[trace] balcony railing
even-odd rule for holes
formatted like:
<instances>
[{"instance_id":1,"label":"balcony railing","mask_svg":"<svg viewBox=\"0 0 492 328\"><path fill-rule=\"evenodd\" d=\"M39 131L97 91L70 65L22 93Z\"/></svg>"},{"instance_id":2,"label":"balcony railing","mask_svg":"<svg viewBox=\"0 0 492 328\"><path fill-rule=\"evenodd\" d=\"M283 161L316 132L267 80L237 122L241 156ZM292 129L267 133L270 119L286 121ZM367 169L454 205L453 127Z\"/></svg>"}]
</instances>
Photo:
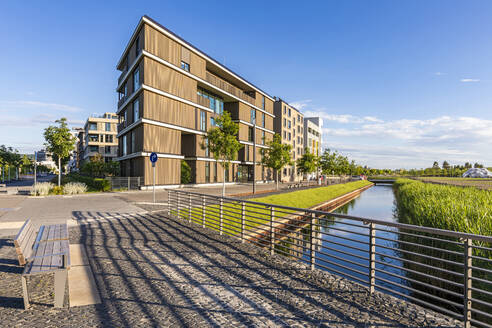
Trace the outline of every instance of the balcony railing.
<instances>
[{"instance_id":1,"label":"balcony railing","mask_svg":"<svg viewBox=\"0 0 492 328\"><path fill-rule=\"evenodd\" d=\"M119 123L117 126L117 130L118 134L120 132L125 128L126 128L127 124L126 126L126 122L121 122L123 123Z\"/></svg>"},{"instance_id":2,"label":"balcony railing","mask_svg":"<svg viewBox=\"0 0 492 328\"><path fill-rule=\"evenodd\" d=\"M121 73L118 79L118 85L120 84L128 70L127 70L126 66L123 71Z\"/></svg>"},{"instance_id":3,"label":"balcony railing","mask_svg":"<svg viewBox=\"0 0 492 328\"><path fill-rule=\"evenodd\" d=\"M198 104L208 108L210 108L210 99L205 98L199 95L197 95L197 102Z\"/></svg>"},{"instance_id":4,"label":"balcony railing","mask_svg":"<svg viewBox=\"0 0 492 328\"><path fill-rule=\"evenodd\" d=\"M305 262L310 270L323 269L345 277L366 286L371 294L380 291L395 295L407 301L420 304L464 321L464 326L491 327L492 317L492 237L444 230L374 219L357 217L317 210L290 207L184 191L168 189L168 215L213 229L220 233L236 237L242 242L249 242L269 250L271 254L277 253Z\"/></svg>"},{"instance_id":5,"label":"balcony railing","mask_svg":"<svg viewBox=\"0 0 492 328\"><path fill-rule=\"evenodd\" d=\"M245 101L251 104L255 105L255 99L252 97L244 93L244 91L234 86L228 82L213 74L208 71L206 73L206 81L219 88Z\"/></svg>"}]
</instances>

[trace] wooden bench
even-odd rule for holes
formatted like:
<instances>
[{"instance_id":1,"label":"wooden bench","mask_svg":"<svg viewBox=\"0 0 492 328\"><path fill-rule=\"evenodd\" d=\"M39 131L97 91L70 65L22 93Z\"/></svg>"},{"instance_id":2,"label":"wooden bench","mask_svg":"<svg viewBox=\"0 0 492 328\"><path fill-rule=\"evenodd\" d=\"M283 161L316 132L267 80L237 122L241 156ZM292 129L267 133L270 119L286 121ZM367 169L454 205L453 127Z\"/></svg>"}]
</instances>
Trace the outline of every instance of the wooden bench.
<instances>
[{"instance_id":1,"label":"wooden bench","mask_svg":"<svg viewBox=\"0 0 492 328\"><path fill-rule=\"evenodd\" d=\"M21 278L22 282L24 303L26 309L29 308L29 298L27 282L27 276L50 273L55 273L55 296L54 307L63 307L67 274L70 267L70 257L68 235L68 228L66 224L62 224L43 226L42 225L37 233L31 221L27 220L21 228L14 241L20 265L25 265Z\"/></svg>"}]
</instances>

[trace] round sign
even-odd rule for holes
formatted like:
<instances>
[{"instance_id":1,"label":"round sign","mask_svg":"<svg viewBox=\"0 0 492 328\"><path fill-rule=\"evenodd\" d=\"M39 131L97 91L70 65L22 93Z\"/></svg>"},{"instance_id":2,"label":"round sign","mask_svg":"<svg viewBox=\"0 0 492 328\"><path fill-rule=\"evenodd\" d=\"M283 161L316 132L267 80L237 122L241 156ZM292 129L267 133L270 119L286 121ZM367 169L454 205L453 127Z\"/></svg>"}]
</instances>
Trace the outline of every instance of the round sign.
<instances>
[{"instance_id":1,"label":"round sign","mask_svg":"<svg viewBox=\"0 0 492 328\"><path fill-rule=\"evenodd\" d=\"M156 153L154 152L153 151L150 155L150 161L153 163L157 162L158 157Z\"/></svg>"}]
</instances>

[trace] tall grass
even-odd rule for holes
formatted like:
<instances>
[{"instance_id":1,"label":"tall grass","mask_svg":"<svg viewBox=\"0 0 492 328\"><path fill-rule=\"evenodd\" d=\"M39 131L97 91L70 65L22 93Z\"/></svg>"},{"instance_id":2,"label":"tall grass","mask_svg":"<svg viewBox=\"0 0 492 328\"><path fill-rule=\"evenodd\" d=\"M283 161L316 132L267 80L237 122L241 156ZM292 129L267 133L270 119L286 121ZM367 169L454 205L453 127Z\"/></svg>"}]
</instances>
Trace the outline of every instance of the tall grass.
<instances>
[{"instance_id":1,"label":"tall grass","mask_svg":"<svg viewBox=\"0 0 492 328\"><path fill-rule=\"evenodd\" d=\"M412 224L456 231L490 236L492 233L492 191L480 190L472 187L467 188L444 185L427 184L422 182L408 179L397 179L395 183L398 203L398 208L400 219L404 219L408 223Z\"/></svg>"}]
</instances>

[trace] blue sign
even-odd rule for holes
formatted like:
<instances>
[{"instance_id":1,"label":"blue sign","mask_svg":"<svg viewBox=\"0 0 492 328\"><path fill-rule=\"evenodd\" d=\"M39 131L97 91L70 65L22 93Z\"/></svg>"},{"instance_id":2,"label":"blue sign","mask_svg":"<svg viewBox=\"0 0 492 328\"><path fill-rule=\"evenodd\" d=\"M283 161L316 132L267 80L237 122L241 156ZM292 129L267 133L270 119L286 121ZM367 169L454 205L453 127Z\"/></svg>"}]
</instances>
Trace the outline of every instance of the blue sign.
<instances>
[{"instance_id":1,"label":"blue sign","mask_svg":"<svg viewBox=\"0 0 492 328\"><path fill-rule=\"evenodd\" d=\"M158 157L156 153L154 152L153 151L150 155L150 161L153 163L157 162Z\"/></svg>"}]
</instances>

